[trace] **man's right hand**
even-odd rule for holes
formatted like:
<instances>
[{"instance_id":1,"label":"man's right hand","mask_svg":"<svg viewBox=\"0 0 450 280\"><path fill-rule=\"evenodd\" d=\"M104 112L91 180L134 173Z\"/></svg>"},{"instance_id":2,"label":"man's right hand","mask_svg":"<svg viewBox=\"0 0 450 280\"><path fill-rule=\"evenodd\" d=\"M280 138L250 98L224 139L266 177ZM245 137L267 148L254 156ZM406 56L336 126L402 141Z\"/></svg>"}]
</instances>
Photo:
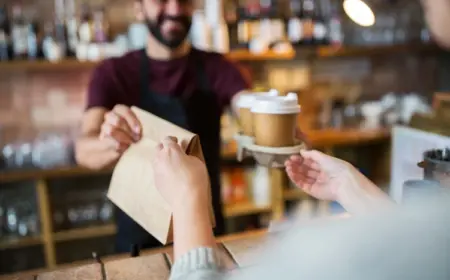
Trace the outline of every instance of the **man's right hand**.
<instances>
[{"instance_id":1,"label":"man's right hand","mask_svg":"<svg viewBox=\"0 0 450 280\"><path fill-rule=\"evenodd\" d=\"M140 123L136 116L129 106L122 105L116 105L113 109L104 115L104 120L101 126L100 139L104 140L110 148L121 154L133 143L139 141L142 136L142 128Z\"/></svg>"}]
</instances>

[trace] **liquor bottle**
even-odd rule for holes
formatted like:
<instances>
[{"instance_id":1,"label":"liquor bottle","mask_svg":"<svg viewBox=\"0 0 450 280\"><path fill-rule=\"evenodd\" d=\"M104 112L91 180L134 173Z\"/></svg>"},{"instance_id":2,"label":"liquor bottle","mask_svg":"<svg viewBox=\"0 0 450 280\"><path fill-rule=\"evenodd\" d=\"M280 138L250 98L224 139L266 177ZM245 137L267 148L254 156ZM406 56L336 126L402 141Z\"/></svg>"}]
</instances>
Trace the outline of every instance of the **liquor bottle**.
<instances>
[{"instance_id":1,"label":"liquor bottle","mask_svg":"<svg viewBox=\"0 0 450 280\"><path fill-rule=\"evenodd\" d=\"M48 60L51 60L53 49L54 51L54 45L56 44L54 36L54 28L53 23L49 22L46 22L44 26L44 36L43 38L41 47L44 58Z\"/></svg>"},{"instance_id":2,"label":"liquor bottle","mask_svg":"<svg viewBox=\"0 0 450 280\"><path fill-rule=\"evenodd\" d=\"M11 37L12 41L13 55L14 59L26 59L28 55L27 44L28 46L27 34L28 36L28 27L24 19L22 6L19 4L14 4L12 11L12 18Z\"/></svg>"},{"instance_id":3,"label":"liquor bottle","mask_svg":"<svg viewBox=\"0 0 450 280\"><path fill-rule=\"evenodd\" d=\"M66 54L68 49L68 44L66 28L65 21L65 5L64 0L55 0L55 21L54 28L55 36L55 40L63 54Z\"/></svg>"},{"instance_id":4,"label":"liquor bottle","mask_svg":"<svg viewBox=\"0 0 450 280\"><path fill-rule=\"evenodd\" d=\"M70 58L71 57L75 56L78 43L79 43L78 32L78 26L79 22L76 17L75 5L74 0L67 0L66 3L66 30L68 44L67 49L67 54Z\"/></svg>"},{"instance_id":5,"label":"liquor bottle","mask_svg":"<svg viewBox=\"0 0 450 280\"><path fill-rule=\"evenodd\" d=\"M288 38L290 42L294 45L299 45L303 40L303 26L301 18L301 13L302 9L301 0L291 0L290 3L290 17L288 21Z\"/></svg>"},{"instance_id":6,"label":"liquor bottle","mask_svg":"<svg viewBox=\"0 0 450 280\"><path fill-rule=\"evenodd\" d=\"M0 61L4 61L9 60L10 56L9 52L10 32L9 23L7 14L7 10L5 6L1 7L0 8Z\"/></svg>"},{"instance_id":7,"label":"liquor bottle","mask_svg":"<svg viewBox=\"0 0 450 280\"><path fill-rule=\"evenodd\" d=\"M302 5L302 10L301 17L303 33L302 44L304 44L309 45L313 43L314 35L314 15L315 5L314 0L303 0Z\"/></svg>"},{"instance_id":8,"label":"liquor bottle","mask_svg":"<svg viewBox=\"0 0 450 280\"><path fill-rule=\"evenodd\" d=\"M92 30L95 44L96 43L106 43L108 40L109 26L105 18L104 9L101 7L96 8L93 13Z\"/></svg>"},{"instance_id":9,"label":"liquor bottle","mask_svg":"<svg viewBox=\"0 0 450 280\"><path fill-rule=\"evenodd\" d=\"M36 10L33 8L29 9L28 8L26 12L27 28L27 51L28 59L30 60L34 60L38 58L39 52L38 31L38 26L36 18Z\"/></svg>"},{"instance_id":10,"label":"liquor bottle","mask_svg":"<svg viewBox=\"0 0 450 280\"><path fill-rule=\"evenodd\" d=\"M232 49L237 48L239 43L238 40L238 4L236 0L228 0L230 1L225 1L224 13L224 17L226 22L228 26L229 33L230 47Z\"/></svg>"},{"instance_id":11,"label":"liquor bottle","mask_svg":"<svg viewBox=\"0 0 450 280\"><path fill-rule=\"evenodd\" d=\"M245 9L239 9L239 17L237 29L237 40L239 47L248 47L248 45L251 39L252 33L252 20L249 14L248 13L247 9L243 8Z\"/></svg>"},{"instance_id":12,"label":"liquor bottle","mask_svg":"<svg viewBox=\"0 0 450 280\"><path fill-rule=\"evenodd\" d=\"M329 1L328 3L330 11L329 24L329 29L328 38L329 44L333 45L334 46L340 46L343 44L343 40L342 23L339 11L339 7L333 0L333 6Z\"/></svg>"},{"instance_id":13,"label":"liquor bottle","mask_svg":"<svg viewBox=\"0 0 450 280\"><path fill-rule=\"evenodd\" d=\"M93 31L91 27L92 25L91 14L89 6L87 4L83 4L81 8L81 19L78 32L80 42L84 44L88 44L92 42L93 40Z\"/></svg>"},{"instance_id":14,"label":"liquor bottle","mask_svg":"<svg viewBox=\"0 0 450 280\"><path fill-rule=\"evenodd\" d=\"M314 12L315 10L313 38L315 44L318 45L326 45L328 40L328 28L325 21L324 5L319 5L324 2L316 0L315 7Z\"/></svg>"}]
</instances>

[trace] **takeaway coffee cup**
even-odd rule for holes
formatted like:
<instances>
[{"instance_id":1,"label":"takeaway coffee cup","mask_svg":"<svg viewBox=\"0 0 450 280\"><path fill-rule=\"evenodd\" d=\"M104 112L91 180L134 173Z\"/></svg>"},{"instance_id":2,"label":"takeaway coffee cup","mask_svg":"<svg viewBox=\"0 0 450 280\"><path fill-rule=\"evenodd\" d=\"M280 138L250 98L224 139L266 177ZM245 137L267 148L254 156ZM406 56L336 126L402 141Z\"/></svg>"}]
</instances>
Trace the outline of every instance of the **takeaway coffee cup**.
<instances>
[{"instance_id":1,"label":"takeaway coffee cup","mask_svg":"<svg viewBox=\"0 0 450 280\"><path fill-rule=\"evenodd\" d=\"M251 109L257 97L265 96L266 97L273 97L278 96L278 92L275 90L268 91L270 92L254 93L242 94L239 98L237 105L239 112L239 119L241 128L244 135L250 136L254 136L253 127L253 120Z\"/></svg>"},{"instance_id":2,"label":"takeaway coffee cup","mask_svg":"<svg viewBox=\"0 0 450 280\"><path fill-rule=\"evenodd\" d=\"M271 147L286 147L295 145L295 131L297 123L297 116L300 111L300 107L298 103L298 99L296 93L290 93L286 96L262 96L256 98L251 109L253 120L253 129L256 145Z\"/></svg>"}]
</instances>

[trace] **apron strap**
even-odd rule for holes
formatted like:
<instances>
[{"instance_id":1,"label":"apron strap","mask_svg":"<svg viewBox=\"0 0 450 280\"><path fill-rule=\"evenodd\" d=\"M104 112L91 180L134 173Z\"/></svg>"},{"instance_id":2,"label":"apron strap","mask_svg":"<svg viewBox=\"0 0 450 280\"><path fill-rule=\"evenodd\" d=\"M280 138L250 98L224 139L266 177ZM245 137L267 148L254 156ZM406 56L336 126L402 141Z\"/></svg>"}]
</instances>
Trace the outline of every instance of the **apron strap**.
<instances>
[{"instance_id":1,"label":"apron strap","mask_svg":"<svg viewBox=\"0 0 450 280\"><path fill-rule=\"evenodd\" d=\"M148 56L147 55L146 50L145 48L140 51L140 58L141 56L140 63L140 93L141 97L146 96L149 94L150 86L149 71L150 73Z\"/></svg>"},{"instance_id":2,"label":"apron strap","mask_svg":"<svg viewBox=\"0 0 450 280\"><path fill-rule=\"evenodd\" d=\"M191 49L192 53L193 61L196 69L196 77L197 83L200 88L203 92L207 92L211 94L212 90L204 65L205 64L200 55L196 49Z\"/></svg>"}]
</instances>

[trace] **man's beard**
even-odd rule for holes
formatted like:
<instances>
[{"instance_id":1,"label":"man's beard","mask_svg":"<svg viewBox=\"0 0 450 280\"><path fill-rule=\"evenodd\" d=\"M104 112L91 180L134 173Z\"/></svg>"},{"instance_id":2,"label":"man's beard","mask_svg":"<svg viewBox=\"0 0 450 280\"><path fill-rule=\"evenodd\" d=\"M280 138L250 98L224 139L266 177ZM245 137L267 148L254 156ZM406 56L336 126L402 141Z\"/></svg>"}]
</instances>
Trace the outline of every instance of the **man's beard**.
<instances>
[{"instance_id":1,"label":"man's beard","mask_svg":"<svg viewBox=\"0 0 450 280\"><path fill-rule=\"evenodd\" d=\"M161 43L171 49L175 49L182 45L189 33L190 28L192 23L190 18L186 16L179 16L175 17L163 15L158 17L156 22L151 20L146 16L146 22L149 32ZM162 32L162 26L165 20L170 20L175 21L179 23L183 26L183 31L177 34L169 39L165 38Z\"/></svg>"}]
</instances>

